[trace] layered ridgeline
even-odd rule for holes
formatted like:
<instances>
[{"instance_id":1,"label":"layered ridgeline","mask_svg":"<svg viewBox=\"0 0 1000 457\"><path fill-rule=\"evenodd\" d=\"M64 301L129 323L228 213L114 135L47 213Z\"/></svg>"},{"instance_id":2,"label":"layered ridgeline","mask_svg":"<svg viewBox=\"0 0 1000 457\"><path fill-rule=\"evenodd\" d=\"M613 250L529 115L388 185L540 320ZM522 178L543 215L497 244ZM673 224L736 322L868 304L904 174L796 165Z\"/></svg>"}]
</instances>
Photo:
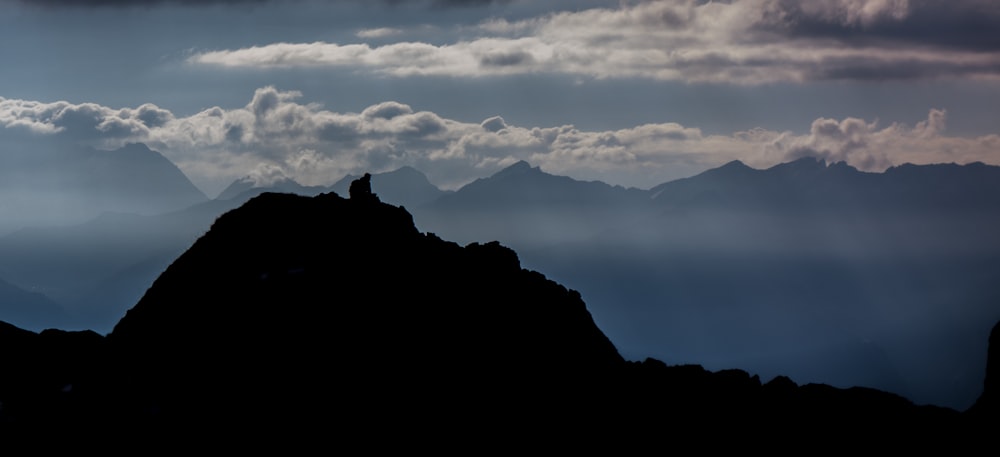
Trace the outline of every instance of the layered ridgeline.
<instances>
[{"instance_id":1,"label":"layered ridgeline","mask_svg":"<svg viewBox=\"0 0 1000 457\"><path fill-rule=\"evenodd\" d=\"M991 401L970 414L916 405L897 395L861 388L843 390L821 385L798 385L783 376L765 382L740 370L709 372L696 365L668 366L655 360L627 362L593 321L579 294L522 267L515 252L496 243L459 245L417 230L407 210L383 203L358 184L348 200L331 193L310 197L265 193L217 219L210 230L168 268L106 338L92 332L46 331L38 334L3 325L0 334L4 355L5 376L0 381L0 430L13 439L36 436L84 437L97 442L141 441L143 447L213 443L252 449L264 443L294 446L453 446L471 439L482 445L545 443L587 449L596 443L620 445L663 445L664 435L697 430L756 437L779 447L792 432L798 438L836 438L834 444L882 442L894 446L956 445L955 438L976 438L996 416Z\"/></svg>"},{"instance_id":2,"label":"layered ridgeline","mask_svg":"<svg viewBox=\"0 0 1000 457\"><path fill-rule=\"evenodd\" d=\"M1000 318L1000 240L994 235L1000 228L1000 168L981 164L901 166L879 173L864 173L846 165L803 159L759 171L737 162L645 191L552 175L522 162L452 192L441 192L411 167L371 176L381 200L406 206L420 229L463 244L496 240L517 250L524 265L581 292L600 327L627 358L653 356L671 363L700 363L711 369L738 367L767 378L782 374L800 383L821 382L843 387L861 385L898 393L920 404L936 404L963 410L979 395L989 325ZM134 305L161 272L209 228L214 218L263 192L274 191L315 195L332 190L346 196L349 177L331 187L306 187L287 179L247 179L238 180L216 200L157 215L105 214L82 225L25 230L0 238L0 277L16 289L46 296L62 306L63 313L48 312L54 308L8 301L6 310L37 310L29 320L24 313L11 311L0 319L36 331L51 327L109 332L125 310Z\"/></svg>"},{"instance_id":3,"label":"layered ridgeline","mask_svg":"<svg viewBox=\"0 0 1000 457\"><path fill-rule=\"evenodd\" d=\"M208 200L174 164L157 152L141 144L130 144L118 149L106 151L59 141L44 141L34 137L22 142L16 134L5 134L0 140L0 318L34 330L51 327L80 328L96 322L92 319L80 317L77 297L87 296L113 274L103 275L107 265L117 273L147 259L146 253L154 252L169 261L189 246L193 238L189 235L180 248L161 253L162 242L131 230L135 219L185 209ZM138 243L137 260L124 250ZM140 295L124 294L133 303ZM98 307L112 300L102 296ZM142 280L151 279L162 270L162 265L152 277L142 276ZM110 227L97 233L94 227Z\"/></svg>"},{"instance_id":4,"label":"layered ridgeline","mask_svg":"<svg viewBox=\"0 0 1000 457\"><path fill-rule=\"evenodd\" d=\"M983 342L1000 313L1000 202L1000 167L983 165L904 165L879 173L863 173L843 163L828 164L809 158L758 171L738 162L651 189L643 202L583 205L579 227L549 219L535 220L526 208L548 196L517 191L526 188L544 189L566 179L523 167L518 179L499 174L489 179L494 196L519 196L524 204L497 203L484 197L468 204L480 218L520 225L519 235L564 231L573 235L589 229L594 234L574 242L528 244L518 237L499 238L517 249L525 264L582 293L597 321L626 357L654 356L672 363L700 363L714 369L737 366L766 377L784 374L800 382L824 382L843 387L863 385L899 393L918 402L967 409L978 396L985 357ZM457 239L475 236L461 225L437 224L418 209L416 217L420 226ZM462 188L449 198L473 197ZM600 217L617 210L621 217ZM617 190L605 185L606 196ZM461 211L448 214L460 220Z\"/></svg>"}]
</instances>

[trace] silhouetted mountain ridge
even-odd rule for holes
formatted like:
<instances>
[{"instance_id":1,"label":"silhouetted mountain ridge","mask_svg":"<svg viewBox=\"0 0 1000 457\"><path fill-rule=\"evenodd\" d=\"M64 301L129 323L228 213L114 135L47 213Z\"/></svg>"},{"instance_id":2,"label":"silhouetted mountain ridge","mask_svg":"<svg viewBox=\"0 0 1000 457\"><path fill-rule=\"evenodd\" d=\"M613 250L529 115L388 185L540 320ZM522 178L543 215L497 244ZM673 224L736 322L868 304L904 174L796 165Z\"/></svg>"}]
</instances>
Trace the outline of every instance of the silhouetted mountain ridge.
<instances>
[{"instance_id":1,"label":"silhouetted mountain ridge","mask_svg":"<svg viewBox=\"0 0 1000 457\"><path fill-rule=\"evenodd\" d=\"M554 344L583 348L595 345L582 340L548 335L555 330L554 318L568 312L567 305L587 316L580 298L549 282L538 283L560 300L528 309L530 303L546 303L523 288L542 278L521 270L515 253L495 244L461 247L418 232L406 211L386 204L363 204L327 193L311 199L284 194L263 194L217 220L211 231L169 267L137 305L118 324L108 338L132 346L156 342L185 325L186 340L194 341L201 332L191 328L190 315L199 314L198 325L212 332L219 326L254 329L264 325L283 328L282 319L293 318L299 331L314 326L317 334L335 320L353 321L353 327L341 329L357 338L396 338L414 331L432 334L442 333L451 314L484 315L473 319L485 326L466 336L485 347L467 341L452 350L486 354L499 329L512 322L505 316L515 304L536 323L549 322L544 333L523 334L524 339L535 340L533 352L545 353L545 347L535 344L540 337ZM289 305L314 313L313 319L301 321L298 313L267 309L275 288L294 297ZM414 302L410 295L444 280L451 286L433 288L434 300ZM602 339L606 356L616 360L617 354L606 339ZM466 305L468 296L477 296L478 305ZM492 298L479 295L483 290L492 290ZM377 287L386 279L393 287ZM395 328L390 336L382 326ZM592 326L593 336L604 337ZM328 284L343 284L332 290Z\"/></svg>"},{"instance_id":2,"label":"silhouetted mountain ridge","mask_svg":"<svg viewBox=\"0 0 1000 457\"><path fill-rule=\"evenodd\" d=\"M468 278L452 270L467 270L472 275L491 276L496 272L485 264L514 265L517 258L512 251L496 246L472 248L436 241L434 236L420 234L399 208L390 209L327 195L312 200L323 201L323 205L290 196L265 195L232 215L206 235L204 246L194 250L187 261L177 261L169 274L164 274L132 317L123 320L116 337L137 342L113 345L121 358L117 363L124 367L108 371L124 379L137 380L132 384L102 379L98 383L123 394L107 394L127 412L116 418L139 416L141 425L169 416L173 422L187 419L185 411L201 411L199 404L207 398L220 398L222 406L205 416L204 422L230 418L229 408L245 413L248 418L259 418L260 414L242 402L244 398L262 398L260 392L270 392L266 398L273 399L303 386L288 387L296 382L285 378L274 383L271 374L261 375L259 367L270 364L277 367L273 372L300 372L307 380L301 393L294 394L288 402L313 403L316 395L321 405L336 401L328 390L343 378L326 374L331 359L337 368L368 373L351 377L348 389L363 393L361 400L347 408L354 413L364 408L360 403L379 396L381 390L401 392L377 403L382 408L397 408L396 402L420 391L458 402L459 392L479 399L477 392L503 390L507 387L481 383L448 393L458 381L442 381L441 377L467 381L466 375L482 380L495 374L491 357L481 355L507 352L511 335L532 334L520 326L534 320L513 312L509 315L497 312L507 305L498 305L484 316L458 308L427 306L442 301L440 288L458 287L463 303L482 302L480 295L492 295L521 304L535 301L524 296L505 296L506 281L499 286L481 278ZM640 254L618 248L620 244L597 245L615 253L611 261L576 245L567 245L571 254L563 258L574 268L588 269L583 281L570 283L565 269L539 269L540 262L524 263L583 291L596 317L595 303L602 301L621 317L616 326L606 325L611 320L597 321L606 332L613 327L615 344L631 335L648 343L656 338L668 338L680 344L654 355L673 362L708 360L672 352L674 347L688 347L730 350L735 348L752 353L769 346L802 351L801 358L795 360L828 367L836 366L816 357L814 342L799 337L820 339L832 335L837 338L821 349L839 355L842 359L876 366L889 376L912 380L899 366L900 343L895 348L880 340L877 324L882 319L894 325L892 332L911 332L922 341L913 354L906 352L904 358L923 369L936 372L954 385L961 376L979 379L975 369L954 369L958 364L940 364L941 359L980 358L964 345L966 339L980 346L978 332L968 322L993 322L996 318L995 307L988 294L982 294L994 271L989 255L996 241L989 241L993 223L979 224L945 220L949 229L940 231L926 229L940 213L932 213L926 218L899 221L899 226L883 232L882 227L860 232L829 225L829 221L839 221L841 214L834 213L834 217L821 217L804 226L817 236L796 238L803 228L784 225L785 219L777 219L755 226L742 219L707 219L711 224L691 226L691 231L712 246L759 247L766 244L759 238L745 235L767 235L790 248L777 259L743 251L682 256L677 251L659 250L663 245L643 245ZM723 415L738 411L739 417L751 422L760 410L770 407L775 392L787 392L754 379L745 372L711 373L700 368L660 367L654 362L624 363L624 374L615 374L609 379L599 375L581 386L598 392L629 391L630 395L599 397L602 411L577 411L582 419L636 412L632 406L622 406L623 397L633 404L657 405L681 415L703 411L704 402L712 403L715 412ZM589 205L577 205L571 192L558 191L552 194L567 204L551 211L545 204L536 208L544 221L554 221L560 223L549 228L534 219L505 210L518 206L492 205L488 199L481 205L469 204L467 213L457 212L452 215L458 222L479 219L492 224L498 221L529 237L553 234L547 241L565 238L560 231L576 226L580 230L579 239L594 242L630 240L634 232L605 230L595 239L595 231L610 224L631 229L636 221L612 218L606 210L617 211L616 204L596 205L602 211L593 211ZM799 248L815 246L840 252L856 240L866 253L887 238L903 244L916 240L908 251L885 249L889 254L908 253L914 256L890 257L889 265L845 265L840 257L830 264L819 261L782 263L795 256L814 253ZM862 173L844 164L824 166L806 161L779 168L771 172L782 181L769 189L792 189L824 182L830 173L829 183L842 183L851 181L833 176L838 173L851 179L868 180L883 179L885 174ZM579 181L547 174L525 163L512 167L496 181L506 183L496 189L518 189L535 180L544 184L520 194L525 199L546 200L545 186L552 183L576 186ZM641 203L635 203L636 213L645 215L638 220L660 236L680 238L676 227L684 227L685 220L677 218L679 212L653 207L647 194L639 192ZM974 270L965 264L935 263L935 257L921 257L932 251L925 240L952 238L974 246L977 257ZM804 403L780 406L777 410L801 417L800 408L818 416L831 410L810 403L822 394L851 395L839 390L792 385L793 397ZM702 381L679 382L676 373L683 373L682 379L708 380L708 385L736 387L741 407L716 398L719 391L707 387L695 392L679 388L671 393L655 392L653 387L676 382L683 386L700 385ZM934 176L972 170L990 177L995 166L951 166L903 167L891 173L929 173ZM764 170L754 170L738 162L714 171L718 179L733 183L737 177L756 183ZM103 225L121 225L131 220L162 226L165 232L181 232L170 228L170 218L149 218L109 215L101 219ZM889 409L912 421L921 421L924 413L912 413L907 401L897 396L879 393ZM437 373L440 368L447 376L434 376L430 386L421 384L409 387L388 383L386 379L405 379L413 373ZM494 318L508 326L502 331L474 325L463 334L460 325L446 325L441 322L465 322L466 317L489 323ZM747 189L733 185L721 193L728 208L747 209L739 199L751 197L735 195ZM227 205L237 206L237 202L229 201L200 205L200 217L208 222ZM796 205L811 204L825 197L823 192L810 190L790 201ZM599 295L593 287L605 280L625 292L618 296ZM302 412L278 400L282 404L264 412L278 415ZM765 215L768 202L755 188L746 193L757 193L754 210ZM473 344L455 353L453 347L454 341L469 341L485 345L485 350ZM303 348L332 346L338 349L332 352L299 352ZM489 235L471 230L464 233L472 240L490 240ZM220 375L212 385L201 384L205 379L192 372ZM599 184L591 188L617 195L621 189ZM711 367L730 366L751 367L746 365L715 359ZM399 253L419 252L417 260L398 261ZM981 185L987 192L992 188L988 180L976 178L964 181ZM356 306L336 306L346 303L378 303L377 310ZM963 227L967 236L941 237L939 233L956 233L954 227ZM681 319L681 312L700 311L695 321ZM397 299L403 306L385 305L384 292ZM538 341L527 339L510 347L517 349L535 345ZM738 330L724 326L733 322L749 325L750 330ZM482 341L482 336L501 334L493 345ZM942 244L940 250L955 256L954 244ZM439 323L424 326L414 324L433 316ZM989 214L989 207L977 202L971 209ZM651 383L649 389L634 389L632 382ZM498 279L517 277L502 267ZM474 211L486 212L499 207L498 215L481 216ZM960 190L964 180L943 179ZM867 219L841 221L867 227ZM324 259L311 264L304 260L320 254ZM424 354L438 351L449 355L428 358ZM657 292L647 294L646 284L655 284ZM640 373L662 373L651 378L640 378ZM468 372L465 360L475 361L473 370ZM764 334L764 342L758 346L754 337ZM350 267L333 265L333 259L341 260ZM523 389L512 389L509 396L525 393ZM643 355L632 346L628 356ZM380 220L397 229L389 230L379 225ZM911 195L906 190L895 192L901 198ZM552 378L569 385L578 385L563 378ZM677 199L685 206L696 200ZM856 237L876 232L877 238ZM374 189L380 197L386 194L376 185ZM875 310L870 314L857 314L858 310ZM630 309L638 309L642 312L627 316ZM323 216L303 216L307 213L327 214ZM244 384L245 379L253 380L244 387L232 388ZM706 413L703 417L707 422L714 415ZM239 198L249 199L251 195L244 192ZM801 215L795 211L784 212L796 217ZM524 397L537 401L538 394ZM427 403L419 403L420 408L431 408ZM452 261L458 266L441 267ZM563 219L566 214L584 214ZM386 240L397 239L410 241L382 241L383 234ZM678 243L688 248L696 243ZM859 357L855 348L866 351ZM242 379L225 373L239 373ZM942 287L956 281L958 286ZM548 396L555 388L543 390ZM363 417L373 421L378 419L369 415ZM687 405L678 411L677 403ZM519 363L512 356L509 363ZM924 296L935 301L926 303ZM832 233L836 238L823 238ZM379 322L369 326L363 322ZM631 427L640 425L627 421ZM230 260L218 260L216 255ZM398 314L403 317L383 317ZM862 414L859 409L850 414Z\"/></svg>"},{"instance_id":3,"label":"silhouetted mountain ridge","mask_svg":"<svg viewBox=\"0 0 1000 457\"><path fill-rule=\"evenodd\" d=\"M334 193L308 197L266 193L221 216L207 233L169 267L105 339L91 332L26 332L0 324L0 346L20 349L5 355L9 369L0 386L0 419L22 440L38 435L85 436L108 429L146 440L164 440L177 446L212 443L243 449L266 443L308 447L324 443L361 443L390 435L412 447L454 444L455 435L514 444L547 443L572 448L638 442L645 446L662 442L660 432L712 431L768 439L796 436L820 439L836 437L839 443L891 443L905 447L927 445L899 439L930 431L924 438L943 445L958 437L976 437L978 423L947 409L918 407L898 396L869 389L837 389L819 385L798 385L784 377L765 383L741 370L708 371L695 365L668 366L653 359L627 363L594 323L579 294L520 266L517 253L496 243L458 245L417 230L407 211L359 194L346 201Z\"/></svg>"}]
</instances>

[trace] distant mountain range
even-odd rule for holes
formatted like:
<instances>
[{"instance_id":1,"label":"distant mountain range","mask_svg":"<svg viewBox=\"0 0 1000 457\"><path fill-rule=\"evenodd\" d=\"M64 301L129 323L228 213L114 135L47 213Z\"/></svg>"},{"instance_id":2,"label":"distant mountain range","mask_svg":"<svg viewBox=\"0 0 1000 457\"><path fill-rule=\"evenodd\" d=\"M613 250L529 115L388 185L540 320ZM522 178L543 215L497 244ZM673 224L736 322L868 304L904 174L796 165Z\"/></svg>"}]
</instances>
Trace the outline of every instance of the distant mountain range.
<instances>
[{"instance_id":1,"label":"distant mountain range","mask_svg":"<svg viewBox=\"0 0 1000 457\"><path fill-rule=\"evenodd\" d=\"M65 144L41 146L36 150L9 150L0 155L0 234L28 226L49 226L82 223L105 212L155 214L182 209L208 200L174 164L158 153L141 144L131 144L116 150L106 151Z\"/></svg>"},{"instance_id":2,"label":"distant mountain range","mask_svg":"<svg viewBox=\"0 0 1000 457\"><path fill-rule=\"evenodd\" d=\"M989 370L979 403L965 412L917 405L897 395L866 388L839 389L823 384L799 384L782 375L766 381L739 369L709 371L697 365L669 365L654 359L627 361L594 321L579 294L521 265L517 253L496 243L459 245L419 231L407 211L360 192L348 200L331 193L310 197L264 193L216 219L210 230L177 258L106 337L93 332L30 332L0 322L0 347L17 348L0 356L6 371L0 379L0 430L7 446L29 444L44 450L56 442L39 438L54 435L74 443L93 443L104 448L219 446L241 451L276 445L294 453L326 446L376 445L386 437L409 448L462 445L557 446L561 449L649 449L664 445L664 437L725 436L715 448L766 442L771 450L802 451L802 440L824 449L889 448L907 451L942 446L961 454L991 443L1000 410L995 402L998 325L990 338Z\"/></svg>"},{"instance_id":3,"label":"distant mountain range","mask_svg":"<svg viewBox=\"0 0 1000 457\"><path fill-rule=\"evenodd\" d=\"M452 194L443 196L425 205L415 207L414 212L419 225L424 229L461 242L470 242L483 239L497 240L520 249L532 249L557 243L585 240L603 231L640 217L651 208L648 191L613 186L600 182L584 182L567 177L548 174L522 160L489 177L472 182Z\"/></svg>"},{"instance_id":4,"label":"distant mountain range","mask_svg":"<svg viewBox=\"0 0 1000 457\"><path fill-rule=\"evenodd\" d=\"M807 158L759 171L736 161L690 178L665 183L647 191L551 175L523 161L451 193L437 189L412 167L372 176L372 189L382 201L406 207L419 229L463 244L496 240L518 251L522 263L582 293L597 323L627 358L653 356L671 363L700 363L712 369L739 367L767 377L783 374L799 382L824 382L843 387L862 385L899 393L915 401L964 409L979 395L985 354L982 342L1000 315L1000 237L1000 167L979 164L903 165L881 173L864 173L842 163L830 164ZM216 199L153 215L108 213L79 225L26 230L0 237L0 277L19 288L46 295L66 311L67 320L21 320L15 315L0 318L35 331L51 326L108 333L122 312L135 304L164 269L202 235L220 215L267 191L316 195L332 192L346 197L351 176L329 187L308 187L287 179L258 187L252 179L237 180Z\"/></svg>"},{"instance_id":5,"label":"distant mountain range","mask_svg":"<svg viewBox=\"0 0 1000 457\"><path fill-rule=\"evenodd\" d=\"M882 173L862 172L842 162L829 165L818 159L807 157L792 162L780 164L765 170L756 170L736 161L692 177L668 182L650 189L652 199L665 208L730 209L765 209L769 211L821 211L840 210L852 212L880 210L885 211L942 209L994 209L1000 206L1000 183L996 180L998 167L977 163L965 165L946 164L932 165L904 165L890 168Z\"/></svg>"}]
</instances>

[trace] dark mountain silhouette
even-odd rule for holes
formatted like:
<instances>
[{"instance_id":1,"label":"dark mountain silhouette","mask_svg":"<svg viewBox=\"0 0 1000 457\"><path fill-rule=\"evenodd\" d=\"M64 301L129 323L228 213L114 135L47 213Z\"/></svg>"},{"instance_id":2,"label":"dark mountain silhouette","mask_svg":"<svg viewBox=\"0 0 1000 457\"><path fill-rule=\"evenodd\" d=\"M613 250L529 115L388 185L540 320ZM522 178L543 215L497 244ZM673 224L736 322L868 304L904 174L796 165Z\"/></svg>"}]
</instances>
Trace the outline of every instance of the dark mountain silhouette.
<instances>
[{"instance_id":1,"label":"dark mountain silhouette","mask_svg":"<svg viewBox=\"0 0 1000 457\"><path fill-rule=\"evenodd\" d=\"M626 362L594 323L579 294L520 266L516 253L496 243L458 245L418 231L406 210L381 203L373 196L345 200L333 193L312 197L265 193L223 216L162 274L106 338L91 332L48 331L37 334L0 323L0 347L18 349L4 352L5 376L0 379L0 421L7 443L31 442L44 448L53 441L36 441L39 436L85 437L115 448L118 435L146 446L226 445L228 449L256 449L263 444L310 450L318 445L452 448L457 437L484 445L557 445L564 449L663 445L663 434L702 432L735 440L732 445L742 447L751 439L782 449L790 433L835 447L863 444L909 449L931 445L959 446L974 438L990 439L983 416L914 405L902 397L870 389L838 389L819 384L800 385L782 376L766 383L742 370L708 371L697 365L667 365L658 361Z\"/></svg>"},{"instance_id":2,"label":"dark mountain silhouette","mask_svg":"<svg viewBox=\"0 0 1000 457\"><path fill-rule=\"evenodd\" d=\"M421 227L452 239L467 241L482 239L495 239L524 250L550 244L586 239L603 231L639 217L648 207L648 195L646 191L610 185L595 181L587 182L546 173L522 160L489 177L473 181L452 194L443 196L427 205L415 209L415 214Z\"/></svg>"},{"instance_id":3,"label":"dark mountain silhouette","mask_svg":"<svg viewBox=\"0 0 1000 457\"><path fill-rule=\"evenodd\" d=\"M900 166L885 173L862 173L843 164L826 165L807 159L766 170L755 170L736 162L650 193L550 175L522 163L428 205L411 207L419 228L465 242L498 239L517 247L522 264L583 293L598 324L627 358L654 356L670 363L700 363L713 370L739 366L767 378L781 374L802 383L822 382L841 387L860 385L895 392L914 401L965 409L980 392L988 324L999 319L997 282L1000 274L995 235L999 211L990 205L996 167L981 165ZM76 229L25 231L0 239L0 276L22 288L43 292L74 313L71 324L37 323L33 331L51 326L109 332L121 313L139 299L157 276L222 214L265 190L252 189L231 200L208 202L177 213L143 217L109 214ZM373 174L372 186L382 200L386 195ZM927 203L936 192L944 194L937 203Z\"/></svg>"},{"instance_id":4,"label":"dark mountain silhouette","mask_svg":"<svg viewBox=\"0 0 1000 457\"><path fill-rule=\"evenodd\" d=\"M168 268L141 300L116 326L109 339L141 350L152 365L160 365L151 354L179 349L167 336L182 328L194 351L221 326L255 334L260 327L297 328L301 338L336 338L341 344L382 346L384 340L413 339L416 346L425 338L450 347L449 341L438 341L436 335L451 333L455 345L440 355L426 347L385 347L386 354L410 351L426 354L424 363L448 363L456 359L490 358L490 366L498 364L496 351L530 353L537 363L560 363L551 359L557 354L566 364L606 364L619 359L615 350L594 325L579 326L569 323L591 321L579 297L535 273L521 270L515 253L494 243L462 247L418 232L406 211L371 199L343 199L334 194L324 194L313 199L284 194L265 194L217 220L210 231ZM502 336L514 314L531 322L523 324L516 342ZM467 316L472 324L454 330L453 314ZM568 325L567 331L581 333L561 333L558 325Z\"/></svg>"},{"instance_id":5,"label":"dark mountain silhouette","mask_svg":"<svg viewBox=\"0 0 1000 457\"><path fill-rule=\"evenodd\" d=\"M40 142L37 150L19 150L5 151L0 158L0 197L4 203L0 210L0 233L31 226L79 224L104 212L155 214L182 209L208 200L174 164L158 153L141 144L130 144L116 150L106 151L64 143L48 144Z\"/></svg>"}]
</instances>

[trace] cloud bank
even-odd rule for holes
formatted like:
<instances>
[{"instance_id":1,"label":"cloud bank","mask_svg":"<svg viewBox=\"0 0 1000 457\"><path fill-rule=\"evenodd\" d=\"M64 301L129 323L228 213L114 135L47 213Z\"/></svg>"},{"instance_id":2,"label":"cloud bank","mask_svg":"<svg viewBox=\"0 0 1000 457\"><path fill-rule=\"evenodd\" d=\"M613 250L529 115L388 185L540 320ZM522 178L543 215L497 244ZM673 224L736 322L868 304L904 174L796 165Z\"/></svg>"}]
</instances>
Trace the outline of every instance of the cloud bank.
<instances>
[{"instance_id":1,"label":"cloud bank","mask_svg":"<svg viewBox=\"0 0 1000 457\"><path fill-rule=\"evenodd\" d=\"M817 119L803 127L803 133L773 131L761 128L722 135L703 133L699 128L673 123L646 124L618 130L596 131L580 130L571 125L530 127L511 125L498 115L476 123L453 120L394 101L375 104L357 113L331 111L319 105L301 102L302 93L267 87L257 89L247 106L235 109L212 108L187 116L178 116L153 104L117 109L90 103L44 102L0 98L0 135L17 133L60 138L110 149L131 142L143 142L167 156L211 196L234 179L250 175L270 179L286 176L308 185L329 185L347 173L378 172L409 165L426 172L434 183L452 189L523 159L552 173L645 188L739 159L754 167L765 167L804 156L820 157L830 162L844 161L865 171L878 171L901 163L977 162L999 163L1000 135L967 138L946 135L946 111L931 109L926 120L912 126L859 119Z\"/></svg>"},{"instance_id":2,"label":"cloud bank","mask_svg":"<svg viewBox=\"0 0 1000 457\"><path fill-rule=\"evenodd\" d=\"M522 20L492 19L469 29L473 37L447 44L401 41L375 46L364 43L276 43L246 48L200 52L190 57L189 63L227 67L345 67L399 77L419 75L461 77L478 77L516 74L553 73L598 78L647 78L657 80L748 85L770 83L845 80L1000 79L1000 34L1000 3L978 0L943 2L910 0L735 0L731 2L703 2L691 0L646 1L613 9L592 9L575 12L559 12ZM357 35L362 39L391 36L384 31L372 30Z\"/></svg>"}]
</instances>

